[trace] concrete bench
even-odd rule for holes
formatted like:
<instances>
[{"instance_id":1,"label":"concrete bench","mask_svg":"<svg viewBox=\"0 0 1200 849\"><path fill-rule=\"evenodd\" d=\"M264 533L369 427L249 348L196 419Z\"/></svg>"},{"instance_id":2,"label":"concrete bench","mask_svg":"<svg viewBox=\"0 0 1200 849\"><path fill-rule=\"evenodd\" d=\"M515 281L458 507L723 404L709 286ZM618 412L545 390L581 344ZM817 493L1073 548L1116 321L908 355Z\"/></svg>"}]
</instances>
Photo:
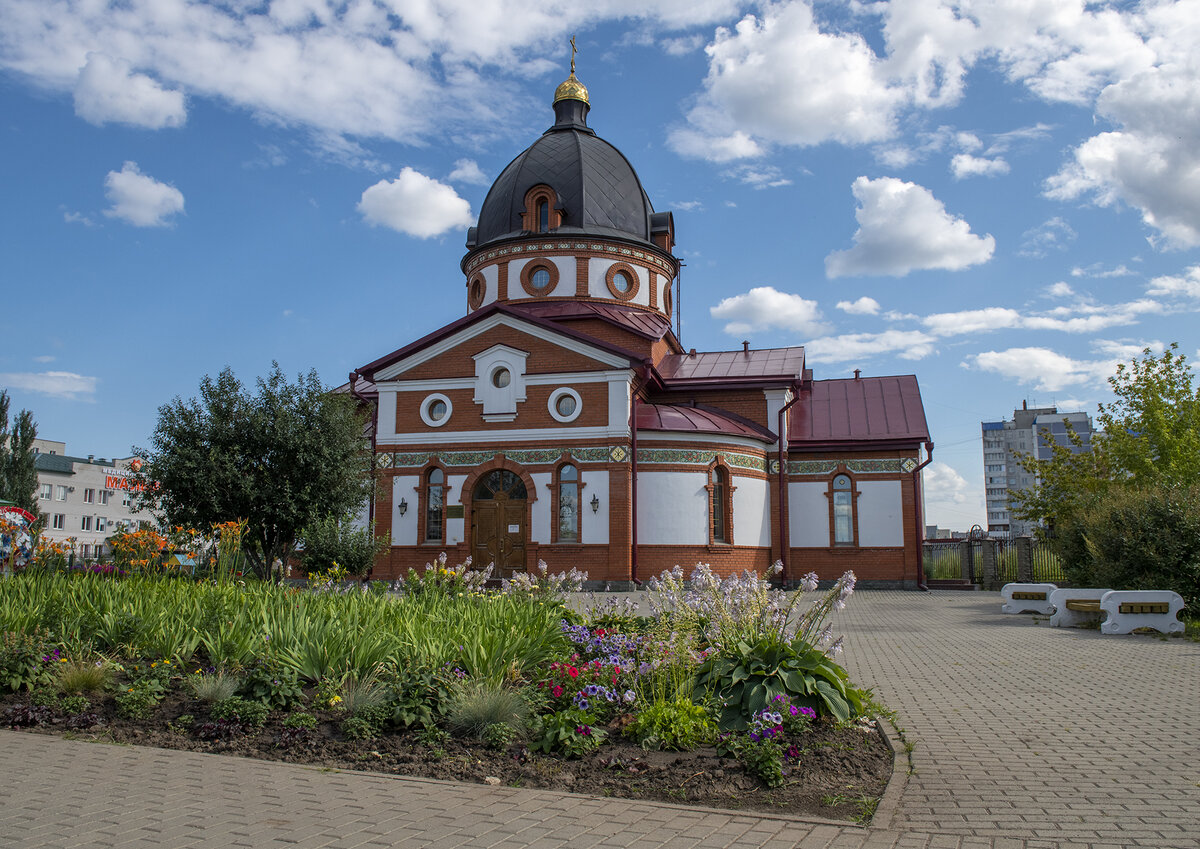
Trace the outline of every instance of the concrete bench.
<instances>
[{"instance_id":1,"label":"concrete bench","mask_svg":"<svg viewBox=\"0 0 1200 849\"><path fill-rule=\"evenodd\" d=\"M1103 615L1100 601L1106 593L1112 592L1107 588L1059 588L1050 592L1049 601L1054 610L1050 620L1050 625L1056 627L1078 627L1091 623L1097 623Z\"/></svg>"},{"instance_id":2,"label":"concrete bench","mask_svg":"<svg viewBox=\"0 0 1200 849\"><path fill-rule=\"evenodd\" d=\"M1002 605L1001 613L1014 614L1025 612L1030 612L1048 615L1053 612L1049 599L1050 594L1057 589L1056 585L1047 583L1010 583L1003 586L1001 590Z\"/></svg>"},{"instance_id":3,"label":"concrete bench","mask_svg":"<svg viewBox=\"0 0 1200 849\"><path fill-rule=\"evenodd\" d=\"M1184 606L1183 598L1175 592L1162 590L1125 591L1108 591L1100 600L1100 608L1108 616L1101 626L1102 634L1128 634L1138 628L1149 628L1164 634L1183 633L1185 625L1176 618Z\"/></svg>"}]
</instances>

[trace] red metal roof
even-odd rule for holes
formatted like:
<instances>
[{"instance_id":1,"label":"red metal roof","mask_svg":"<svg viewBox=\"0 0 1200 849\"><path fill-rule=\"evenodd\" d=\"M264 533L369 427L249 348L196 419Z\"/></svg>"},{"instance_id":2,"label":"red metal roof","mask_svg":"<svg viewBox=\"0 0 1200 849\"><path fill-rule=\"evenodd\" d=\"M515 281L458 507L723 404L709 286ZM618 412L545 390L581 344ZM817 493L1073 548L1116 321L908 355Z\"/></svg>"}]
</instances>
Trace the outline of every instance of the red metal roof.
<instances>
[{"instance_id":1,"label":"red metal roof","mask_svg":"<svg viewBox=\"0 0 1200 849\"><path fill-rule=\"evenodd\" d=\"M748 420L729 412L706 406L693 406L641 403L637 407L636 427L640 431L661 431L707 433L750 438L773 444L777 438L774 433Z\"/></svg>"},{"instance_id":2,"label":"red metal roof","mask_svg":"<svg viewBox=\"0 0 1200 849\"><path fill-rule=\"evenodd\" d=\"M529 301L520 300L507 302L510 308L549 320L598 317L652 340L662 339L671 329L670 321L660 314L644 310L630 308L619 305L585 301Z\"/></svg>"},{"instance_id":3,"label":"red metal roof","mask_svg":"<svg viewBox=\"0 0 1200 849\"><path fill-rule=\"evenodd\" d=\"M930 438L916 377L912 375L813 381L810 390L804 391L799 402L791 408L788 434L789 446L812 449L828 444L868 442L925 442Z\"/></svg>"},{"instance_id":4,"label":"red metal roof","mask_svg":"<svg viewBox=\"0 0 1200 849\"><path fill-rule=\"evenodd\" d=\"M692 353L665 356L658 366L658 371L666 384L686 382L710 382L777 379L789 381L801 379L804 369L804 348L799 346L786 348Z\"/></svg>"}]
</instances>

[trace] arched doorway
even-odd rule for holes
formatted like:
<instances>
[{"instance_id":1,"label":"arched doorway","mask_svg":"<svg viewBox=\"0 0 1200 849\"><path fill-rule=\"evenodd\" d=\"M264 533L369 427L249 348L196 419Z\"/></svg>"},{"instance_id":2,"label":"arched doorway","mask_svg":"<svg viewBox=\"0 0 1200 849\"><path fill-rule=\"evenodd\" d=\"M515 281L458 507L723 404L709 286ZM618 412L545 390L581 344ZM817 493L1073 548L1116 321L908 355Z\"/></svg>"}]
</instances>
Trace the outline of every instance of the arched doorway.
<instances>
[{"instance_id":1,"label":"arched doorway","mask_svg":"<svg viewBox=\"0 0 1200 849\"><path fill-rule=\"evenodd\" d=\"M484 474L475 486L472 498L472 534L473 562L478 569L494 563L494 577L509 577L515 572L526 571L527 491L522 478L512 471L497 469Z\"/></svg>"}]
</instances>

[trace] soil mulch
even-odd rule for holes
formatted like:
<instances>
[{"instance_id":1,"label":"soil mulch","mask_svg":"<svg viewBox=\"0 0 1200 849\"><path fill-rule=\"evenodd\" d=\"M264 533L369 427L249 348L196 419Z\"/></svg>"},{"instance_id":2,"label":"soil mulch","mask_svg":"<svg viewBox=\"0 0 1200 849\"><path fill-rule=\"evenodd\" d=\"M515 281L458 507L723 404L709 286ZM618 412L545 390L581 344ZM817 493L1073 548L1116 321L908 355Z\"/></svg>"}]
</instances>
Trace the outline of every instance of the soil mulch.
<instances>
[{"instance_id":1,"label":"soil mulch","mask_svg":"<svg viewBox=\"0 0 1200 849\"><path fill-rule=\"evenodd\" d=\"M44 724L27 725L29 698L26 693L0 697L0 725L79 739L223 754L308 765L470 782L536 789L717 808L865 822L869 819L892 773L893 753L874 724L845 727L820 719L799 742L800 763L787 766L786 785L771 790L735 760L708 747L688 752L648 751L624 739L612 728L608 742L592 755L573 760L532 752L518 742L502 752L458 737L430 744L419 732L386 732L371 741L348 740L339 731L345 714L308 709L320 722L315 730L289 738L282 724L283 712L273 712L264 727L226 740L201 740L175 720L190 713L199 725L207 716L206 706L173 693L145 720L118 718L112 698L97 699L84 717L72 718L50 709L37 709Z\"/></svg>"}]
</instances>

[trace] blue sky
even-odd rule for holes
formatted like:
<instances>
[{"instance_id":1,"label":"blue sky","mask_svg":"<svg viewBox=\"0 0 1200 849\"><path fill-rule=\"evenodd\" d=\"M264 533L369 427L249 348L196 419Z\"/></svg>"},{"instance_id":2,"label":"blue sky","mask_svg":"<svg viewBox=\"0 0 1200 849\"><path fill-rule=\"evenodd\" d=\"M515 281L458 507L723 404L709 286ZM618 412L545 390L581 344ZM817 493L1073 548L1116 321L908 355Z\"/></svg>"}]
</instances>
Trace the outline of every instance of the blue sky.
<instances>
[{"instance_id":1,"label":"blue sky","mask_svg":"<svg viewBox=\"0 0 1200 849\"><path fill-rule=\"evenodd\" d=\"M804 344L816 377L916 373L937 449L926 474L928 521L962 530L984 519L979 422L1007 417L1022 402L1095 412L1116 363L1175 340L1194 359L1200 337L1200 1L1127 3L909 0L869 3L740 3L733 0L550 0L535 7L510 0L278 0L274 2L0 0L0 380L17 408L33 409L42 437L67 441L71 454L124 455L149 441L160 405L228 365L247 382L279 362L288 374L315 368L327 383L463 314L466 298L459 266L464 238L492 178L553 120L548 101L568 68L570 35L577 34L579 76L591 92L590 125L629 156L658 210L674 210L683 277L683 342L702 351Z\"/></svg>"}]
</instances>

